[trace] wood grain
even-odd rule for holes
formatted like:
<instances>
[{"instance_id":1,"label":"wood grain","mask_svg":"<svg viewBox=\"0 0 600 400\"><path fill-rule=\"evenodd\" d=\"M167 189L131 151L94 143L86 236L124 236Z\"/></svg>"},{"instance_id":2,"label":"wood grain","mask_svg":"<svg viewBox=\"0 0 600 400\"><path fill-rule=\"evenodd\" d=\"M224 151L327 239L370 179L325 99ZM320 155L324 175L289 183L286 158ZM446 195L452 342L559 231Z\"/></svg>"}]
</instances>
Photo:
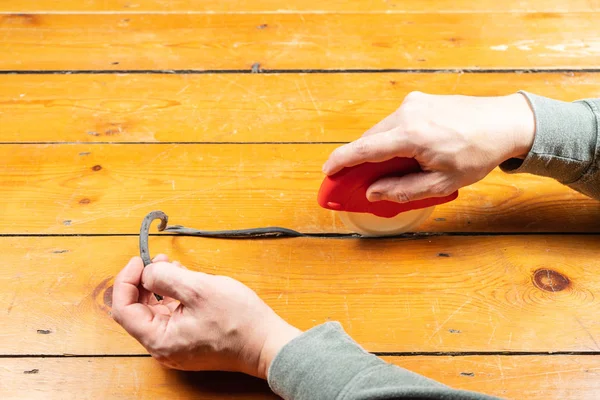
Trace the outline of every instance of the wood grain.
<instances>
[{"instance_id":1,"label":"wood grain","mask_svg":"<svg viewBox=\"0 0 600 400\"><path fill-rule=\"evenodd\" d=\"M474 2L466 0L415 0L393 1L380 0L360 2L349 2L342 0L333 0L326 2L311 0L296 0L284 2L276 0L227 0L206 0L202 1L186 0L138 0L134 1L126 0L79 1L73 0L63 0L59 2L51 0L22 0L18 2L7 0L0 0L0 12L108 12L106 11L132 13L149 11L158 12L240 13L270 12L279 14L294 12L312 13L333 12L387 13L424 12L452 12L456 11L487 12L584 12L600 10L600 4L595 0L571 0L567 2L560 0L510 0L502 2L487 0Z\"/></svg>"},{"instance_id":2,"label":"wood grain","mask_svg":"<svg viewBox=\"0 0 600 400\"><path fill-rule=\"evenodd\" d=\"M251 287L282 317L303 330L331 320L340 322L349 334L370 352L404 352L523 351L528 352L599 351L600 325L598 317L600 278L597 274L599 235L538 236L525 238L510 236L484 237L433 237L418 239L375 240L339 239L214 240L189 237L152 237L150 243L151 254L166 253L191 269L234 277ZM110 318L112 279L133 255L139 254L137 236L102 237L3 237L0 241L3 264L0 270L0 313L3 323L0 354L74 354L91 355L114 354L144 354L145 350Z\"/></svg>"},{"instance_id":3,"label":"wood grain","mask_svg":"<svg viewBox=\"0 0 600 400\"><path fill-rule=\"evenodd\" d=\"M321 165L336 145L329 144L315 145L284 144L224 145L128 144L50 145L0 145L0 209L4 210L0 223L0 234L23 234L138 233L142 219L151 210L160 209L171 216L171 223L201 229L230 229L269 226L281 226L309 233L351 233L339 220L335 212L320 208L316 199L323 177ZM437 207L431 218L417 230L431 232L599 232L600 210L598 203L550 179L526 175L508 175L496 170L482 181L461 191L458 200Z\"/></svg>"},{"instance_id":4,"label":"wood grain","mask_svg":"<svg viewBox=\"0 0 600 400\"><path fill-rule=\"evenodd\" d=\"M369 73L365 74L294 74L256 75L235 74L185 75L136 75L0 75L0 142L305 142L346 142L354 140L397 108L409 92L417 90L428 93L486 96L500 96L522 90L565 101L600 97L600 73L555 73L429 74Z\"/></svg>"},{"instance_id":5,"label":"wood grain","mask_svg":"<svg viewBox=\"0 0 600 400\"><path fill-rule=\"evenodd\" d=\"M77 391L78 398L91 399L103 398L124 399L160 398L181 399L239 399L250 400L279 398L272 394L264 381L237 374L190 372L182 372L163 369L149 358L32 359L0 359L0 386L3 390L3 399L63 399ZM497 396L505 399L558 400L570 399L589 400L597 398L600 391L600 356L515 356L424 357L385 357L386 361L435 379L451 387L475 391Z\"/></svg>"},{"instance_id":6,"label":"wood grain","mask_svg":"<svg viewBox=\"0 0 600 400\"><path fill-rule=\"evenodd\" d=\"M331 69L414 68L425 69L468 68L567 68L597 67L597 60L600 55L600 34L596 28L598 13L563 13L511 14L489 13L372 14L366 24L362 14L262 14L258 15L222 14L209 15L189 14L108 14L101 17L91 14L0 14L0 54L11 54L0 59L0 70L160 70L183 69L214 70L249 70L256 62L264 69Z\"/></svg>"}]
</instances>

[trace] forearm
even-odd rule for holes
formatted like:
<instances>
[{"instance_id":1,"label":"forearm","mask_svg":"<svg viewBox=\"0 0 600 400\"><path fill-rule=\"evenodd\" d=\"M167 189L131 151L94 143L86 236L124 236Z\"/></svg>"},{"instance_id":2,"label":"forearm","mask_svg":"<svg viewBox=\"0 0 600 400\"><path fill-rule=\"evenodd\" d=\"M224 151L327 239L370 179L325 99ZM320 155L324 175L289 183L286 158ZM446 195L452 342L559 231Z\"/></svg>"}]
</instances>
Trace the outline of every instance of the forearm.
<instances>
[{"instance_id":1,"label":"forearm","mask_svg":"<svg viewBox=\"0 0 600 400\"><path fill-rule=\"evenodd\" d=\"M524 160L514 159L507 160L500 166L502 170L508 173L528 173L552 178L590 197L600 200L600 149L598 142L600 135L600 99L590 99L569 103L551 99L521 91L528 99L535 116L536 126L535 138L531 149Z\"/></svg>"},{"instance_id":2,"label":"forearm","mask_svg":"<svg viewBox=\"0 0 600 400\"><path fill-rule=\"evenodd\" d=\"M494 398L480 394L455 390L433 380L399 367L387 363L359 347L349 336L344 333L340 325L336 323L326 323L306 332L289 343L281 350L272 363L268 375L269 384L274 392L286 400L310 400L399 399L403 398L418 399L448 399L481 400Z\"/></svg>"}]
</instances>

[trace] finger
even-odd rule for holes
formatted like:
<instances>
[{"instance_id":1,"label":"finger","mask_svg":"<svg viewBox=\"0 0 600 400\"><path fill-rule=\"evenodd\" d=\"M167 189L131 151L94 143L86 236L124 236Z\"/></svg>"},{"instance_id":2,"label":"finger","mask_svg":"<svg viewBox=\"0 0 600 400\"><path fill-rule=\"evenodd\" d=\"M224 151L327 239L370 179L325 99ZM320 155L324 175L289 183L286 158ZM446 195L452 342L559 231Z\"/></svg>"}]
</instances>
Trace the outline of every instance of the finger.
<instances>
[{"instance_id":1,"label":"finger","mask_svg":"<svg viewBox=\"0 0 600 400\"><path fill-rule=\"evenodd\" d=\"M154 295L154 294L147 290L141 286L139 286L138 289L140 294L139 295L139 302L142 304L151 305L158 304L159 302Z\"/></svg>"},{"instance_id":2,"label":"finger","mask_svg":"<svg viewBox=\"0 0 600 400\"><path fill-rule=\"evenodd\" d=\"M171 309L163 304L154 304L156 305L149 306L149 308L155 317L158 315L162 315L169 316L171 315L172 311Z\"/></svg>"},{"instance_id":3,"label":"finger","mask_svg":"<svg viewBox=\"0 0 600 400\"><path fill-rule=\"evenodd\" d=\"M149 264L144 270L142 276L142 284L144 288L154 293L164 296L168 296L181 302L186 305L190 305L194 299L196 299L201 288L201 279L202 273L196 272L181 268L172 263L162 262Z\"/></svg>"},{"instance_id":4,"label":"finger","mask_svg":"<svg viewBox=\"0 0 600 400\"><path fill-rule=\"evenodd\" d=\"M174 264L180 268L187 270L189 269L184 265L177 261L173 261L173 265Z\"/></svg>"},{"instance_id":5,"label":"finger","mask_svg":"<svg viewBox=\"0 0 600 400\"><path fill-rule=\"evenodd\" d=\"M124 269L117 275L113 287L112 316L125 330L135 338L142 342L151 334L152 330L151 324L153 317L151 310L144 304L139 303L139 299L140 293L138 289L144 268L143 262L140 257L133 257Z\"/></svg>"},{"instance_id":6,"label":"finger","mask_svg":"<svg viewBox=\"0 0 600 400\"><path fill-rule=\"evenodd\" d=\"M401 177L394 177L384 178L373 183L367 190L367 197L369 201L374 201L385 200L400 203L419 200L432 197L442 197L451 194L450 185L446 184L445 178L438 173L432 172L424 172L406 175Z\"/></svg>"},{"instance_id":7,"label":"finger","mask_svg":"<svg viewBox=\"0 0 600 400\"><path fill-rule=\"evenodd\" d=\"M177 300L170 297L164 297L161 303L161 305L162 305L168 309L171 313L175 311L175 310L181 303Z\"/></svg>"},{"instance_id":8,"label":"finger","mask_svg":"<svg viewBox=\"0 0 600 400\"><path fill-rule=\"evenodd\" d=\"M169 262L169 258L167 255L163 254L158 254L157 256L153 258L152 262L154 263L161 262ZM186 267L182 265L179 261L173 261L171 262L179 267L187 269Z\"/></svg>"},{"instance_id":9,"label":"finger","mask_svg":"<svg viewBox=\"0 0 600 400\"><path fill-rule=\"evenodd\" d=\"M139 299L139 303L150 305L154 305L159 304L159 300L155 297L153 293L152 293L141 286L138 288L140 292ZM168 262L169 260L168 256L164 254L159 254L152 259L152 263L161 262Z\"/></svg>"},{"instance_id":10,"label":"finger","mask_svg":"<svg viewBox=\"0 0 600 400\"><path fill-rule=\"evenodd\" d=\"M323 167L323 172L328 175L334 174L345 167L349 167L366 162L380 162L388 160L394 157L414 157L416 149L413 143L409 140L408 136L404 134L397 129L387 131L364 137L335 149Z\"/></svg>"},{"instance_id":11,"label":"finger","mask_svg":"<svg viewBox=\"0 0 600 400\"><path fill-rule=\"evenodd\" d=\"M140 285L142 273L144 268L142 259L138 257L133 257L123 269L119 273L116 277L113 289L113 308L119 309L138 302L139 300L139 293L138 286Z\"/></svg>"},{"instance_id":12,"label":"finger","mask_svg":"<svg viewBox=\"0 0 600 400\"><path fill-rule=\"evenodd\" d=\"M397 118L395 112L386 117L375 125L366 131L362 136L363 137L387 131L393 129L397 124Z\"/></svg>"},{"instance_id":13,"label":"finger","mask_svg":"<svg viewBox=\"0 0 600 400\"><path fill-rule=\"evenodd\" d=\"M169 298L169 299L166 303L163 299L163 305L168 308L171 313L175 312L175 311L179 306L181 303L178 301L174 299Z\"/></svg>"},{"instance_id":14,"label":"finger","mask_svg":"<svg viewBox=\"0 0 600 400\"><path fill-rule=\"evenodd\" d=\"M157 300L154 294L142 287L140 287L140 297L144 296L145 301L139 301L143 304L145 304L151 308L158 306L163 306L167 307L170 311L174 311L175 308L179 305L179 301L170 297L166 296L163 297L161 301Z\"/></svg>"},{"instance_id":15,"label":"finger","mask_svg":"<svg viewBox=\"0 0 600 400\"><path fill-rule=\"evenodd\" d=\"M158 254L158 255L154 257L152 261L153 263L160 262L168 262L169 260L168 256L164 254Z\"/></svg>"},{"instance_id":16,"label":"finger","mask_svg":"<svg viewBox=\"0 0 600 400\"><path fill-rule=\"evenodd\" d=\"M180 303L179 301L165 295L162 300L159 302L154 295L154 294L142 287L141 287L140 291L145 295L146 295L148 300L147 303L151 305L156 305L161 304L167 308L171 313L177 308ZM168 261L167 257L161 254L160 254L152 261L156 262L163 261ZM172 265L173 264L181 268L188 269L177 261L172 261Z\"/></svg>"},{"instance_id":17,"label":"finger","mask_svg":"<svg viewBox=\"0 0 600 400\"><path fill-rule=\"evenodd\" d=\"M145 304L154 305L162 303L162 304L166 304L168 298L163 297L162 301L159 301L154 294L142 287L140 287L140 296L141 302ZM159 254L153 258L152 263L162 262L169 262L168 256L164 254ZM185 268L177 261L173 261L172 263L180 267Z\"/></svg>"}]
</instances>

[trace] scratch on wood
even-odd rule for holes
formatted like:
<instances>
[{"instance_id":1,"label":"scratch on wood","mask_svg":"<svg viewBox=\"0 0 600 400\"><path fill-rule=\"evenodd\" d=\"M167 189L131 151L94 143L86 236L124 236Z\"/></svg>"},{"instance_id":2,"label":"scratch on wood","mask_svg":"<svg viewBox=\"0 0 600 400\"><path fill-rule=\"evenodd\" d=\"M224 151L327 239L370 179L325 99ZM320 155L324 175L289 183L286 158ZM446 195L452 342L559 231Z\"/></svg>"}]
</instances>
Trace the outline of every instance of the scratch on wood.
<instances>
[{"instance_id":1,"label":"scratch on wood","mask_svg":"<svg viewBox=\"0 0 600 400\"><path fill-rule=\"evenodd\" d=\"M598 343L587 327L585 327L579 318L575 317L576 320L584 331L585 331L596 347L597 350L600 350L600 345L599 347Z\"/></svg>"},{"instance_id":2,"label":"scratch on wood","mask_svg":"<svg viewBox=\"0 0 600 400\"><path fill-rule=\"evenodd\" d=\"M494 325L494 327L489 339L488 344L489 345L490 345L495 335L495 333L497 329L497 325ZM491 314L490 316L490 321L491 319Z\"/></svg>"},{"instance_id":3,"label":"scratch on wood","mask_svg":"<svg viewBox=\"0 0 600 400\"><path fill-rule=\"evenodd\" d=\"M513 376L495 378L477 381L478 386L480 384L497 381L504 381L517 379L524 380L527 378L530 378L542 376L549 377L549 376L564 373L579 373L582 371L580 367L579 369L564 370L551 372L545 371L547 372L534 373L522 375L517 374ZM600 370L600 368L593 368L587 370Z\"/></svg>"},{"instance_id":4,"label":"scratch on wood","mask_svg":"<svg viewBox=\"0 0 600 400\"><path fill-rule=\"evenodd\" d=\"M177 95L179 95L183 93L185 91L191 86L189 84L187 85L179 91L178 90Z\"/></svg>"},{"instance_id":5,"label":"scratch on wood","mask_svg":"<svg viewBox=\"0 0 600 400\"><path fill-rule=\"evenodd\" d=\"M179 147L179 146L180 145L176 144L175 145L171 145L169 146L164 150L160 152L147 163L150 164L154 164L158 161L162 161L168 158L168 157L171 153L173 151Z\"/></svg>"},{"instance_id":6,"label":"scratch on wood","mask_svg":"<svg viewBox=\"0 0 600 400\"><path fill-rule=\"evenodd\" d=\"M285 289L286 301L286 306L290 305L289 304L290 283L290 274L289 269L291 265L292 259L292 248L290 245L288 248L288 261L286 267L286 285Z\"/></svg>"},{"instance_id":7,"label":"scratch on wood","mask_svg":"<svg viewBox=\"0 0 600 400\"><path fill-rule=\"evenodd\" d=\"M38 329L37 332L38 334L42 334L46 335L52 333L52 331L50 330L42 329Z\"/></svg>"},{"instance_id":8,"label":"scratch on wood","mask_svg":"<svg viewBox=\"0 0 600 400\"><path fill-rule=\"evenodd\" d=\"M504 372L502 362L501 356L497 356L499 370L501 375L501 379L503 383L505 377L504 375Z\"/></svg>"},{"instance_id":9,"label":"scratch on wood","mask_svg":"<svg viewBox=\"0 0 600 400\"><path fill-rule=\"evenodd\" d=\"M457 75L457 78L455 83L452 89L452 92L456 92L456 90L460 82L461 78L463 74L463 72L459 72Z\"/></svg>"},{"instance_id":10,"label":"scratch on wood","mask_svg":"<svg viewBox=\"0 0 600 400\"><path fill-rule=\"evenodd\" d=\"M323 114L322 113L315 100L309 88L305 79L304 75L301 75L302 79L303 82L312 103L319 116Z\"/></svg>"},{"instance_id":11,"label":"scratch on wood","mask_svg":"<svg viewBox=\"0 0 600 400\"><path fill-rule=\"evenodd\" d=\"M429 338L428 341L432 340L434 336L436 336L445 325L453 317L468 304L470 304L471 300L472 299L468 299L451 314L448 317L442 324L437 327L437 328Z\"/></svg>"},{"instance_id":12,"label":"scratch on wood","mask_svg":"<svg viewBox=\"0 0 600 400\"><path fill-rule=\"evenodd\" d=\"M140 384L137 370L135 368L133 369L135 388L135 393L138 394L140 389Z\"/></svg>"},{"instance_id":13,"label":"scratch on wood","mask_svg":"<svg viewBox=\"0 0 600 400\"><path fill-rule=\"evenodd\" d=\"M346 295L344 295L344 304L346 317L348 321L348 325L350 329L351 331L352 329L352 321L350 316L348 304Z\"/></svg>"},{"instance_id":14,"label":"scratch on wood","mask_svg":"<svg viewBox=\"0 0 600 400\"><path fill-rule=\"evenodd\" d=\"M306 101L304 94L304 92L299 86L298 82L295 79L294 83L297 89L298 93L301 97L302 101Z\"/></svg>"},{"instance_id":15,"label":"scratch on wood","mask_svg":"<svg viewBox=\"0 0 600 400\"><path fill-rule=\"evenodd\" d=\"M435 309L435 304L432 304L432 313L434 318L436 329L436 331L439 331L441 328L437 316L436 307ZM440 341L441 343L442 339L440 336ZM436 301L437 303L437 298ZM438 306L439 308L439 303Z\"/></svg>"},{"instance_id":16,"label":"scratch on wood","mask_svg":"<svg viewBox=\"0 0 600 400\"><path fill-rule=\"evenodd\" d=\"M265 96L260 96L255 92L254 92L237 82L237 78L236 80L229 80L223 77L221 77L217 75L215 75L216 78L229 82L229 84L232 84L242 89L247 93L252 96L252 97L261 101L270 108L273 108L273 106L263 98Z\"/></svg>"}]
</instances>

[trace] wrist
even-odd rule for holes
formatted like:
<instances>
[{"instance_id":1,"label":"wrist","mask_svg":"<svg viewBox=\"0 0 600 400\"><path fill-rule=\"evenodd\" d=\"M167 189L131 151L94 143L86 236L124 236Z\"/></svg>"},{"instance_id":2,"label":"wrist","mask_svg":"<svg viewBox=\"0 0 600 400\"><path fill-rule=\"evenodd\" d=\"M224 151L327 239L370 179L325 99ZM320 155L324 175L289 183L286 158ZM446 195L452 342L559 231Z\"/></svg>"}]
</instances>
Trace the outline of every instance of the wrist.
<instances>
[{"instance_id":1,"label":"wrist","mask_svg":"<svg viewBox=\"0 0 600 400\"><path fill-rule=\"evenodd\" d=\"M258 368L258 377L266 380L268 378L269 370L273 361L277 355L283 348L283 347L302 334L302 331L294 327L283 320L281 318L277 323L270 326L260 353Z\"/></svg>"},{"instance_id":2,"label":"wrist","mask_svg":"<svg viewBox=\"0 0 600 400\"><path fill-rule=\"evenodd\" d=\"M511 142L510 151L505 158L517 158L524 159L529 154L534 142L536 128L535 117L533 110L526 96L520 93L515 93L505 97L506 103L507 120L510 121L507 131L508 137Z\"/></svg>"}]
</instances>

